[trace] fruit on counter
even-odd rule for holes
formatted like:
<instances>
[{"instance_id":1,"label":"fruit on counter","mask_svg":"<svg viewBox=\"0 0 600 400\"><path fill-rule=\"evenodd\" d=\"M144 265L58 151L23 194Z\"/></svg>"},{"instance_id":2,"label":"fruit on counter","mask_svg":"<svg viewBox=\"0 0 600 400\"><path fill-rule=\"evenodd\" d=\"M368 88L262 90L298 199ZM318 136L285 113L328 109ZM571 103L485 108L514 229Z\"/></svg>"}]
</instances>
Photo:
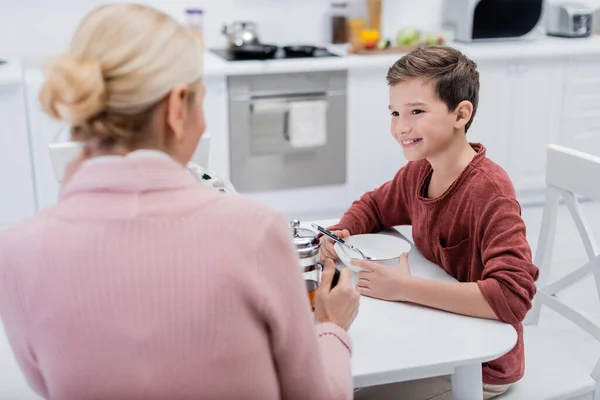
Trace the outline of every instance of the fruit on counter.
<instances>
[{"instance_id":1,"label":"fruit on counter","mask_svg":"<svg viewBox=\"0 0 600 400\"><path fill-rule=\"evenodd\" d=\"M433 45L437 44L437 38L434 36L430 34L428 34L424 39L424 43L427 45Z\"/></svg>"},{"instance_id":2,"label":"fruit on counter","mask_svg":"<svg viewBox=\"0 0 600 400\"><path fill-rule=\"evenodd\" d=\"M391 47L391 41L386 39L381 39L377 45L377 48L380 49L386 49L390 47Z\"/></svg>"},{"instance_id":3,"label":"fruit on counter","mask_svg":"<svg viewBox=\"0 0 600 400\"><path fill-rule=\"evenodd\" d=\"M428 33L422 42L426 45L443 45L445 42L445 37L440 34Z\"/></svg>"},{"instance_id":4,"label":"fruit on counter","mask_svg":"<svg viewBox=\"0 0 600 400\"><path fill-rule=\"evenodd\" d=\"M361 40L365 48L370 49L376 48L379 40L380 40L380 34L378 30L370 29L365 29L361 31Z\"/></svg>"},{"instance_id":5,"label":"fruit on counter","mask_svg":"<svg viewBox=\"0 0 600 400\"><path fill-rule=\"evenodd\" d=\"M413 27L406 27L399 31L396 39L397 45L402 46L412 45L416 43L420 38L420 34L419 30Z\"/></svg>"}]
</instances>

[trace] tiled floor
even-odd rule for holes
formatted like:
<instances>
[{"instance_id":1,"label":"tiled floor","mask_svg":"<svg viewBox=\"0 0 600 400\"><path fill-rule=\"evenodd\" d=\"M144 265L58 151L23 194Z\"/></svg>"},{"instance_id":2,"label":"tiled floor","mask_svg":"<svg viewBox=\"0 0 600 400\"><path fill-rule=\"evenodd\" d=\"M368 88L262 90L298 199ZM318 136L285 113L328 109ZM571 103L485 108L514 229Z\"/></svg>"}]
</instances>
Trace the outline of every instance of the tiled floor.
<instances>
[{"instance_id":1,"label":"tiled floor","mask_svg":"<svg viewBox=\"0 0 600 400\"><path fill-rule=\"evenodd\" d=\"M552 330L556 335L556 345L566 347L584 365L591 371L593 366L600 356L600 343L560 316L550 311L544 310L542 314L540 325L544 328ZM570 218L567 209L563 205L558 214L557 231L551 275L551 279L559 277L585 263L587 259L581 242L574 224ZM38 398L30 393L9 355L9 350L3 335L0 335L0 400L9 399L29 400ZM562 293L560 297L579 310L584 311L600 324L600 305L594 279L590 276ZM542 213L542 207L523 208L523 216L528 229L527 236L534 252L536 247ZM600 204L594 203L583 203L582 208L596 237L600 239ZM339 217L339 212L332 211L328 213L289 216L303 220L330 218Z\"/></svg>"}]
</instances>

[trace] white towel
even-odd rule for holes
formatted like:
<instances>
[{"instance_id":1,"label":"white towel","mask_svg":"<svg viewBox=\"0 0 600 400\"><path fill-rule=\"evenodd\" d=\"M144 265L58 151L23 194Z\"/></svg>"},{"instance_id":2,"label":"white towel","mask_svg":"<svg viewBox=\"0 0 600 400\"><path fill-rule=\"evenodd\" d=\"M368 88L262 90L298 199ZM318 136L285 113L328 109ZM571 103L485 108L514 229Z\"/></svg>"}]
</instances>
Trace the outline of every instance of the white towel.
<instances>
[{"instance_id":1,"label":"white towel","mask_svg":"<svg viewBox=\"0 0 600 400\"><path fill-rule=\"evenodd\" d=\"M315 100L313 101L301 101L289 103L289 140L292 147L299 148L315 147L325 145L327 140L327 102L323 100Z\"/></svg>"},{"instance_id":2,"label":"white towel","mask_svg":"<svg viewBox=\"0 0 600 400\"><path fill-rule=\"evenodd\" d=\"M254 113L261 114L278 113L282 113L288 110L287 102L279 100L272 101L270 100L262 100L256 101L253 105L253 109Z\"/></svg>"}]
</instances>

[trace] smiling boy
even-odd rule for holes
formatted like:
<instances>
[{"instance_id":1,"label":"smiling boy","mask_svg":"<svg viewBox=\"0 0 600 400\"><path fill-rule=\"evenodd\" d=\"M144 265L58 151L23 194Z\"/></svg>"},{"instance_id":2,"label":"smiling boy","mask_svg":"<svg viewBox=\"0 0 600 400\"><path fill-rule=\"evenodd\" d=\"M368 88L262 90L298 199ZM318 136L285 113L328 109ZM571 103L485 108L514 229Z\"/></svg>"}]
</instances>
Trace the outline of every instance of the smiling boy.
<instances>
[{"instance_id":1,"label":"smiling boy","mask_svg":"<svg viewBox=\"0 0 600 400\"><path fill-rule=\"evenodd\" d=\"M328 228L341 236L375 232L398 225L412 225L414 243L419 251L429 260L439 265L459 282L454 283L423 279L411 275L407 255L402 255L396 268L384 268L374 263L362 261L356 263L365 270L359 273L358 288L363 295L386 300L411 302L469 316L501 320L514 326L518 334L518 342L510 352L496 360L483 364L484 399L489 399L506 391L510 385L522 378L524 370L523 320L531 305L539 270L532 264L530 248L526 239L525 227L512 183L504 170L488 158L484 145L468 142L466 135L477 109L479 93L479 76L475 63L453 48L429 46L415 49L395 63L388 71L392 136L401 146L408 162L393 179L355 201L337 225ZM426 382L409 382L383 388L366 388L358 392L356 398L369 398L393 392L394 398L450 398L450 381L437 379ZM322 257L337 258L330 239L324 238ZM426 392L417 390L417 386L427 387Z\"/></svg>"}]
</instances>

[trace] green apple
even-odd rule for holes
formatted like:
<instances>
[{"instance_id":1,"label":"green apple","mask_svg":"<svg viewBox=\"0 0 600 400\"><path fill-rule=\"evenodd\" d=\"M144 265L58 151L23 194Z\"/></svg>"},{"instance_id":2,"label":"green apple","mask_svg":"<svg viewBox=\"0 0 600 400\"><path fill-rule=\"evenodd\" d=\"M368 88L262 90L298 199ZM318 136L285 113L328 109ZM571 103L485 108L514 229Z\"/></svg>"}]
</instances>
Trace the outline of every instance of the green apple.
<instances>
[{"instance_id":1,"label":"green apple","mask_svg":"<svg viewBox=\"0 0 600 400\"><path fill-rule=\"evenodd\" d=\"M420 34L416 28L412 27L406 27L399 32L397 36L397 45L401 46L404 45L411 45L415 43L419 40Z\"/></svg>"}]
</instances>

